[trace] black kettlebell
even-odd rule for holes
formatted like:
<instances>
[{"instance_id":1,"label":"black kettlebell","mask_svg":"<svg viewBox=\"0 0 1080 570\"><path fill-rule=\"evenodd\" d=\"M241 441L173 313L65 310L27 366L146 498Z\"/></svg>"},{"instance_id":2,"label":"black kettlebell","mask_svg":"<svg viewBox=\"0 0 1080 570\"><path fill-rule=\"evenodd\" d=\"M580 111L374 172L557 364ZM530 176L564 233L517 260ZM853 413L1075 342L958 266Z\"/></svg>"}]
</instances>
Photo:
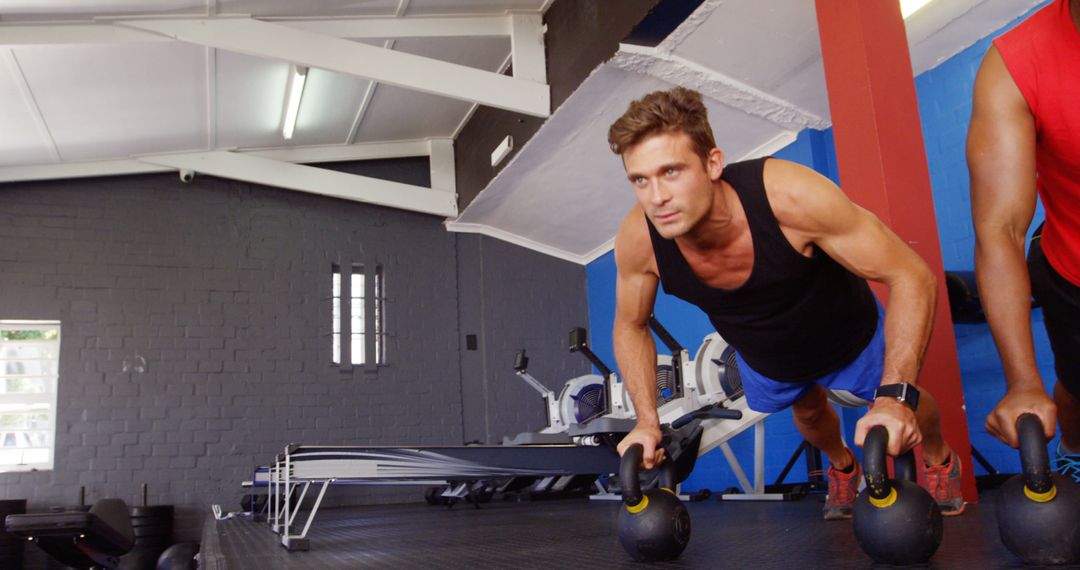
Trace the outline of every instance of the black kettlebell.
<instances>
[{"instance_id":1,"label":"black kettlebell","mask_svg":"<svg viewBox=\"0 0 1080 570\"><path fill-rule=\"evenodd\" d=\"M618 522L618 534L621 544L634 560L645 562L675 560L687 546L690 536L690 517L688 511L675 494L675 465L670 459L661 466L660 489L651 489L642 493L639 478L639 468L643 455L643 447L638 443L629 447L622 456L620 467L620 479L623 489L623 503Z\"/></svg>"},{"instance_id":2,"label":"black kettlebell","mask_svg":"<svg viewBox=\"0 0 1080 570\"><path fill-rule=\"evenodd\" d=\"M862 550L878 563L897 565L925 563L937 551L942 539L942 515L939 507L929 493L915 483L914 453L910 450L895 459L896 479L889 480L887 475L886 452L889 434L884 426L875 426L869 432L863 446L863 464L866 487L857 498L853 513L853 522L855 537Z\"/></svg>"},{"instance_id":3,"label":"black kettlebell","mask_svg":"<svg viewBox=\"0 0 1080 570\"><path fill-rule=\"evenodd\" d=\"M1018 417L1016 424L1023 474L1012 477L1002 486L996 509L1001 539L1007 548L1027 564L1036 565L1074 564L1080 561L1080 488L1067 477L1051 472L1042 423L1036 415L1027 413Z\"/></svg>"}]
</instances>

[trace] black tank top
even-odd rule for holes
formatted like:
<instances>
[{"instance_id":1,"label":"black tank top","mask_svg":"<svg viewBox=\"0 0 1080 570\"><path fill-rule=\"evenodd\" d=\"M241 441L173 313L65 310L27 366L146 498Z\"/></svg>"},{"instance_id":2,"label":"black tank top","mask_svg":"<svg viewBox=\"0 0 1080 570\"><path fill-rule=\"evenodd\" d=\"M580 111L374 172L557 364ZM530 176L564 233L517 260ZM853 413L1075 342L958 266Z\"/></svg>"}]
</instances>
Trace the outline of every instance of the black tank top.
<instances>
[{"instance_id":1,"label":"black tank top","mask_svg":"<svg viewBox=\"0 0 1080 570\"><path fill-rule=\"evenodd\" d=\"M763 171L766 158L726 165L722 178L734 187L745 211L753 243L754 257L751 273L745 283L734 289L713 288L703 283L692 271L675 242L659 235L651 222L647 221L663 290L701 308L721 335L755 371L779 382L801 382L815 379L853 361L869 343L875 332L878 317L876 301L866 281L850 272L818 248L809 258L795 250L782 232L765 194Z\"/></svg>"}]
</instances>

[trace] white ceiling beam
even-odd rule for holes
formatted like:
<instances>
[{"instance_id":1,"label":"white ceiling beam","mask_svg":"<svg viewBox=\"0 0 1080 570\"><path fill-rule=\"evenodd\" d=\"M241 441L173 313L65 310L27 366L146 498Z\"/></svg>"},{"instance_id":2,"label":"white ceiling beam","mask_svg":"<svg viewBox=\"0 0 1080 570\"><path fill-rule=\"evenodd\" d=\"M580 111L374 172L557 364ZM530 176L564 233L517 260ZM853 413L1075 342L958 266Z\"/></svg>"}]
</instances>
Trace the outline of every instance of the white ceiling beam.
<instances>
[{"instance_id":1,"label":"white ceiling beam","mask_svg":"<svg viewBox=\"0 0 1080 570\"><path fill-rule=\"evenodd\" d=\"M511 14L512 27L511 44L512 66L513 76L519 79L541 83L547 83L546 72L546 59L544 38L545 28L540 14Z\"/></svg>"},{"instance_id":2,"label":"white ceiling beam","mask_svg":"<svg viewBox=\"0 0 1080 570\"><path fill-rule=\"evenodd\" d=\"M470 17L389 17L322 19L275 19L269 18L262 20L325 36L353 39L389 39L443 37L510 37L513 33L513 19L531 14ZM110 18L99 18L92 22L55 24L33 23L0 23L0 45L18 46L39 45L130 43L141 42L167 42L176 40L158 34L130 28L114 26Z\"/></svg>"},{"instance_id":3,"label":"white ceiling beam","mask_svg":"<svg viewBox=\"0 0 1080 570\"><path fill-rule=\"evenodd\" d=\"M506 76L465 66L294 29L283 25L243 18L216 18L208 19L117 20L118 25L155 32L186 42L368 78L383 83L541 117L550 115L550 91L547 85Z\"/></svg>"},{"instance_id":4,"label":"white ceiling beam","mask_svg":"<svg viewBox=\"0 0 1080 570\"><path fill-rule=\"evenodd\" d=\"M354 144L378 85L377 81L369 81L356 112L354 116L354 119L346 138L345 144ZM403 16L408 7L409 0L400 0L395 13L396 18ZM383 49L392 49L395 43L393 39L383 40Z\"/></svg>"},{"instance_id":5,"label":"white ceiling beam","mask_svg":"<svg viewBox=\"0 0 1080 570\"><path fill-rule=\"evenodd\" d=\"M620 69L657 78L669 83L695 89L703 94L732 108L769 121L787 130L798 131L804 128L826 129L831 124L817 115L790 102L760 90L711 68L659 49L626 44L621 44L620 49L610 62Z\"/></svg>"},{"instance_id":6,"label":"white ceiling beam","mask_svg":"<svg viewBox=\"0 0 1080 570\"><path fill-rule=\"evenodd\" d=\"M263 149L246 149L239 152L269 159L295 163L313 163L370 160L411 157L429 156L430 145L427 139L416 140L376 143L364 143L349 145L337 145Z\"/></svg>"},{"instance_id":7,"label":"white ceiling beam","mask_svg":"<svg viewBox=\"0 0 1080 570\"><path fill-rule=\"evenodd\" d=\"M456 196L444 191L309 166L288 163L246 154L224 151L146 156L137 158L141 162L225 178L338 198L447 217L457 215Z\"/></svg>"},{"instance_id":8,"label":"white ceiling beam","mask_svg":"<svg viewBox=\"0 0 1080 570\"><path fill-rule=\"evenodd\" d=\"M108 23L78 23L76 24L0 24L0 45L12 47L42 45L131 43L136 42L167 42L175 40L156 34L139 30L114 26Z\"/></svg>"},{"instance_id":9,"label":"white ceiling beam","mask_svg":"<svg viewBox=\"0 0 1080 570\"><path fill-rule=\"evenodd\" d=\"M444 138L429 140L430 150L429 157L431 188L440 190L456 196L456 175L453 139Z\"/></svg>"},{"instance_id":10,"label":"white ceiling beam","mask_svg":"<svg viewBox=\"0 0 1080 570\"><path fill-rule=\"evenodd\" d=\"M142 163L133 159L61 163L19 166L0 166L0 183L83 178L107 176L116 176L168 172L174 169Z\"/></svg>"},{"instance_id":11,"label":"white ceiling beam","mask_svg":"<svg viewBox=\"0 0 1080 570\"><path fill-rule=\"evenodd\" d=\"M289 163L320 163L428 156L431 151L431 144L427 139L397 142L287 148L237 150L233 152ZM177 169L153 165L134 159L94 161L17 166L0 166L0 182L14 182L142 174L168 172Z\"/></svg>"},{"instance_id":12,"label":"white ceiling beam","mask_svg":"<svg viewBox=\"0 0 1080 570\"><path fill-rule=\"evenodd\" d=\"M217 49L210 47L206 47L204 56L206 65L206 118L207 136L206 149L212 149L217 148L218 144L217 79Z\"/></svg>"},{"instance_id":13,"label":"white ceiling beam","mask_svg":"<svg viewBox=\"0 0 1080 570\"><path fill-rule=\"evenodd\" d=\"M62 160L59 149L40 108L14 51L9 49L0 49L0 61L6 61L11 77L22 97L37 130L52 159L57 162Z\"/></svg>"},{"instance_id":14,"label":"white ceiling beam","mask_svg":"<svg viewBox=\"0 0 1080 570\"><path fill-rule=\"evenodd\" d=\"M349 18L326 20L266 20L282 24L289 27L328 36L353 39L389 39L445 37L498 37L511 35L511 16L488 16L484 17L423 17L403 18L397 17Z\"/></svg>"}]
</instances>

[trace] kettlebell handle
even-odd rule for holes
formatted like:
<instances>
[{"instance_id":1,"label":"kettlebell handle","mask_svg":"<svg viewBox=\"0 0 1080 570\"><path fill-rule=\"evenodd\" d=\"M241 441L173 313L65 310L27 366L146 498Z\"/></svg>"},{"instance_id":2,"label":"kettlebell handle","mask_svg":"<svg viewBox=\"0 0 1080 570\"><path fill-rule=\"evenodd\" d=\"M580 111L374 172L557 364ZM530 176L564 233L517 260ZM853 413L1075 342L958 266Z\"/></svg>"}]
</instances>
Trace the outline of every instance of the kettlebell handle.
<instances>
[{"instance_id":1,"label":"kettlebell handle","mask_svg":"<svg viewBox=\"0 0 1080 570\"><path fill-rule=\"evenodd\" d=\"M1050 476L1049 459L1042 421L1033 413L1023 413L1016 419L1016 428L1018 437L1021 463L1024 476L1025 486L1033 492L1039 494L1047 493L1054 487Z\"/></svg>"},{"instance_id":2,"label":"kettlebell handle","mask_svg":"<svg viewBox=\"0 0 1080 570\"><path fill-rule=\"evenodd\" d=\"M635 443L629 446L622 456L620 464L620 482L622 486L622 494L624 503L629 506L635 506L641 502L643 496L639 482L640 465L643 459L643 445ZM666 460L660 465L660 487L674 490L675 472L675 466L672 461Z\"/></svg>"},{"instance_id":3,"label":"kettlebell handle","mask_svg":"<svg viewBox=\"0 0 1080 570\"><path fill-rule=\"evenodd\" d=\"M888 478L887 461L888 432L885 427L879 425L871 428L866 437L863 447L863 462L864 474L868 491L871 497L878 500L882 500L889 496L892 489L892 485ZM913 450L909 450L894 459L896 478L914 482L916 478L914 456Z\"/></svg>"}]
</instances>

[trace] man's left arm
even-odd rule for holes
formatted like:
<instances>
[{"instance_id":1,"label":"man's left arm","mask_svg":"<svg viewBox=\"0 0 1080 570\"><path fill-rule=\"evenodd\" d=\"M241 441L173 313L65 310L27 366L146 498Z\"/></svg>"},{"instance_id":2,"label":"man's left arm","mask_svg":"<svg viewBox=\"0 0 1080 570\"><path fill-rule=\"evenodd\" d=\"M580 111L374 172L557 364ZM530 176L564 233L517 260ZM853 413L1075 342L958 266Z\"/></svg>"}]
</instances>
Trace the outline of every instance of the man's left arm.
<instances>
[{"instance_id":1,"label":"man's left arm","mask_svg":"<svg viewBox=\"0 0 1080 570\"><path fill-rule=\"evenodd\" d=\"M936 279L923 259L873 214L855 204L831 181L810 169L791 162L770 159L766 165L765 180L780 223L819 248L856 275L887 285L889 292L885 321L885 352L881 385L900 383L916 384L931 331L936 301ZM894 398L881 398L857 426L855 443L861 445L870 427L883 424L889 431L889 453L894 456L920 443L921 437L913 410Z\"/></svg>"}]
</instances>

